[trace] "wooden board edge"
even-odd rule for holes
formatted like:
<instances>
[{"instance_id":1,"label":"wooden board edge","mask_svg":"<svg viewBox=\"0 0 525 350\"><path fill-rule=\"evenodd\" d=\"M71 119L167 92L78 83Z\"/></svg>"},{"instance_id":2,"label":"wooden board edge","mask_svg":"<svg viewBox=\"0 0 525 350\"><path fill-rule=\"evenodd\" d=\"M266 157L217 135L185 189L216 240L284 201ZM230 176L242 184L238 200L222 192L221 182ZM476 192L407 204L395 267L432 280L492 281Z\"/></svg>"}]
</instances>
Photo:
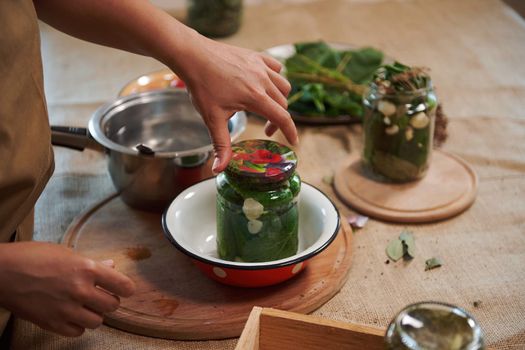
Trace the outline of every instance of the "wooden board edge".
<instances>
[{"instance_id":1,"label":"wooden board edge","mask_svg":"<svg viewBox=\"0 0 525 350\"><path fill-rule=\"evenodd\" d=\"M154 331L139 321L133 322L127 310L119 309L109 317L104 317L104 324L111 327L135 334L165 339L184 340L218 340L234 338L242 335L243 329L251 314L247 314L243 317L239 317L234 320L230 318L231 324L227 331L216 332L212 325L207 332L196 334L192 329L191 325L179 324L176 331L173 330L173 324L165 325L159 323ZM338 279L336 284L323 288L323 292L314 295L315 303L310 300L310 304L306 306L302 303L295 301L293 305L281 304L275 306L295 313L308 314L318 309L330 300L337 294L347 281L352 261L352 255L353 233L351 227L345 220L341 220L341 226L338 234L345 235L341 238L345 241L339 244L345 248L345 255L339 267L345 271Z\"/></svg>"},{"instance_id":2,"label":"wooden board edge","mask_svg":"<svg viewBox=\"0 0 525 350\"><path fill-rule=\"evenodd\" d=\"M473 168L464 160L460 157L447 151L439 150L434 150L434 152L438 152L445 156L453 159L463 167L470 176L471 180L471 190L461 197L455 202L446 208L416 213L402 213L380 208L370 209L363 203L361 199L351 195L343 175L350 166L361 159L355 156L350 156L344 163L345 165L336 170L334 177L334 191L338 198L348 207L373 218L387 222L396 223L412 224L423 223L433 223L449 219L457 216L468 210L474 203L477 196L479 184L479 179L477 174ZM352 202L346 197L350 196L356 199Z\"/></svg>"},{"instance_id":3,"label":"wooden board edge","mask_svg":"<svg viewBox=\"0 0 525 350\"><path fill-rule=\"evenodd\" d=\"M250 314L243 330L235 348L235 350L259 350L259 336L260 316L263 310L261 307L255 306L250 313Z\"/></svg>"},{"instance_id":4,"label":"wooden board edge","mask_svg":"<svg viewBox=\"0 0 525 350\"><path fill-rule=\"evenodd\" d=\"M353 232L349 224L342 218L340 230L338 234L342 234L345 241L344 245L346 258L342 261L339 267L345 271L336 284L329 288L324 288L322 293L318 293L313 297L318 300L312 302L310 298L310 303L307 307L300 304L294 307L289 307L288 304L283 304L276 306L287 310L288 312L292 312L304 314L308 314L318 309L331 300L334 296L338 294L343 286L347 282L353 257Z\"/></svg>"},{"instance_id":5,"label":"wooden board edge","mask_svg":"<svg viewBox=\"0 0 525 350\"><path fill-rule=\"evenodd\" d=\"M229 319L234 321L226 333L218 333L212 324L210 328L206 333L197 334L189 327L185 327L182 323L180 329L174 331L171 325L167 325L153 332L141 322L134 322L130 317L126 310L119 309L109 317L104 317L104 324L111 327L133 334L165 339L184 340L217 340L235 338L241 335L243 328L249 317L250 312L247 310L245 315ZM322 306L337 294L348 278L350 268L352 259L352 242L353 234L347 222L342 218L340 230L338 234L343 235L338 246L341 262L337 267L345 271L334 279L336 283L323 287L321 293L316 297L317 301L308 307L304 307L305 303L296 302L287 310L294 312L310 313ZM105 197L98 203L89 207L72 221L62 238L61 243L69 247L74 249L77 243L79 231L92 217L102 206L106 205L118 197L118 193L113 193ZM282 305L276 305L272 307L279 307Z\"/></svg>"},{"instance_id":6,"label":"wooden board edge","mask_svg":"<svg viewBox=\"0 0 525 350\"><path fill-rule=\"evenodd\" d=\"M78 231L91 216L94 213L100 208L115 198L120 194L117 193L112 193L99 202L91 206L86 210L81 212L78 216L76 216L67 228L65 232L60 241L60 244L65 245L70 248L74 248L76 241L75 242L76 237L75 235Z\"/></svg>"},{"instance_id":7,"label":"wooden board edge","mask_svg":"<svg viewBox=\"0 0 525 350\"><path fill-rule=\"evenodd\" d=\"M368 334L383 339L385 332L385 330L381 328L360 324L343 322L313 315L306 315L293 312L269 308L263 308L255 307L262 310L258 313L260 317L274 318L281 318L298 321L307 324L325 325L331 327L340 328L351 331Z\"/></svg>"},{"instance_id":8,"label":"wooden board edge","mask_svg":"<svg viewBox=\"0 0 525 350\"><path fill-rule=\"evenodd\" d=\"M210 324L207 331L195 332L195 325L189 324L185 324L182 320L181 322L164 324L160 322L155 324L156 329L151 328L151 324L145 324L139 321L132 320L123 313L117 310L111 318L107 317L104 318L104 324L110 327L129 333L153 338L177 340L182 341L201 341L220 340L236 338L242 333L243 327L247 321L248 313L246 318L240 317L236 320L232 322L226 331L220 326L218 331L215 324Z\"/></svg>"},{"instance_id":9,"label":"wooden board edge","mask_svg":"<svg viewBox=\"0 0 525 350\"><path fill-rule=\"evenodd\" d=\"M384 349L384 330L377 328L368 326L337 321L315 316L305 315L268 308L262 310L259 319L259 350L274 349L288 349L295 344L301 343L304 348L309 350L328 349L343 347L349 349L360 349L365 348L371 350L380 350Z\"/></svg>"}]
</instances>

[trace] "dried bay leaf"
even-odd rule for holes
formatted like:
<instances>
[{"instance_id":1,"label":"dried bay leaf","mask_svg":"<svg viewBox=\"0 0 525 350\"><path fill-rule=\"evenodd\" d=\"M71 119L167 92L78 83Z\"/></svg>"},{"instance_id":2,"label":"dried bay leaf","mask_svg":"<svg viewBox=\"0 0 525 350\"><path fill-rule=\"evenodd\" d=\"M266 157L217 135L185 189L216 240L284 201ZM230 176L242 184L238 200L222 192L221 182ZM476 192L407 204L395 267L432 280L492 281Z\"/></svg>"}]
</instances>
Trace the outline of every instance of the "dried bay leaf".
<instances>
[{"instance_id":1,"label":"dried bay leaf","mask_svg":"<svg viewBox=\"0 0 525 350\"><path fill-rule=\"evenodd\" d=\"M322 180L323 182L324 183L331 186L332 184L333 186L334 179L334 175L333 173L328 175L323 176Z\"/></svg>"},{"instance_id":2,"label":"dried bay leaf","mask_svg":"<svg viewBox=\"0 0 525 350\"><path fill-rule=\"evenodd\" d=\"M441 259L434 257L431 258L426 260L425 263L425 271L441 267L442 266L442 262Z\"/></svg>"},{"instance_id":3,"label":"dried bay leaf","mask_svg":"<svg viewBox=\"0 0 525 350\"><path fill-rule=\"evenodd\" d=\"M406 230L402 231L398 238L390 241L386 249L387 256L395 262L403 257L407 260L411 259L415 257L415 239L412 233Z\"/></svg>"},{"instance_id":4,"label":"dried bay leaf","mask_svg":"<svg viewBox=\"0 0 525 350\"><path fill-rule=\"evenodd\" d=\"M395 239L390 241L386 249L386 253L389 258L395 262L402 258L404 254L404 250L403 243L400 239Z\"/></svg>"},{"instance_id":5,"label":"dried bay leaf","mask_svg":"<svg viewBox=\"0 0 525 350\"><path fill-rule=\"evenodd\" d=\"M403 231L400 235L398 239L402 241L404 248L404 254L408 255L411 259L415 257L415 241L414 237L412 233L408 231Z\"/></svg>"}]
</instances>

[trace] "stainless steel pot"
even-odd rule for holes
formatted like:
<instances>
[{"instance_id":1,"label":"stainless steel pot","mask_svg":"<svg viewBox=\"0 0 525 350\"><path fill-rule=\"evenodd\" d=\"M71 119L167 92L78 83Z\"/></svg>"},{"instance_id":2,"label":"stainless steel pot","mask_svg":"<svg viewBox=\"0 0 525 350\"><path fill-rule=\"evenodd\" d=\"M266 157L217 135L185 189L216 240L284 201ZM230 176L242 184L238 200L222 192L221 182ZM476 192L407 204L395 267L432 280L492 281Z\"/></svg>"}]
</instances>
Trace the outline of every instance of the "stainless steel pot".
<instances>
[{"instance_id":1,"label":"stainless steel pot","mask_svg":"<svg viewBox=\"0 0 525 350\"><path fill-rule=\"evenodd\" d=\"M157 211L163 210L176 195L189 186L211 176L212 153L213 149L208 131L202 119L191 103L188 94L183 90L160 90L126 96L109 103L99 108L89 121L88 129L56 126L52 126L52 144L82 150L86 148L105 150L109 158L108 165L109 172L114 185L125 203L135 208ZM229 120L229 129L232 140L236 140L246 127L246 116L244 112L238 112Z\"/></svg>"}]
</instances>

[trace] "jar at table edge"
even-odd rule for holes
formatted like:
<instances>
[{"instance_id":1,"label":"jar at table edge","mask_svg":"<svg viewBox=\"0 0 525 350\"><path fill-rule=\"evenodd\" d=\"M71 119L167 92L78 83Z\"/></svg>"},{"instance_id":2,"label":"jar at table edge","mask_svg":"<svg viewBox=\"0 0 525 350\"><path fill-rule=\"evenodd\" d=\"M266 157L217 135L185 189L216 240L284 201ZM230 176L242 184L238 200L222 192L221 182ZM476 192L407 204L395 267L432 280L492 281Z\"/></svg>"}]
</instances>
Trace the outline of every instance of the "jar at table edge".
<instances>
[{"instance_id":1,"label":"jar at table edge","mask_svg":"<svg viewBox=\"0 0 525 350\"><path fill-rule=\"evenodd\" d=\"M427 86L410 92L387 94L378 87L375 83L371 83L363 101L365 109L363 125L364 131L364 147L362 158L365 170L388 182L407 182L420 179L425 176L430 165L433 142L435 115L438 103L430 78Z\"/></svg>"},{"instance_id":2,"label":"jar at table edge","mask_svg":"<svg viewBox=\"0 0 525 350\"><path fill-rule=\"evenodd\" d=\"M238 31L241 24L243 7L243 0L188 0L187 24L202 34L209 37L223 37L231 35Z\"/></svg>"},{"instance_id":3,"label":"jar at table edge","mask_svg":"<svg viewBox=\"0 0 525 350\"><path fill-rule=\"evenodd\" d=\"M257 262L279 260L296 254L298 249L298 211L297 200L301 185L300 176L296 173L297 159L295 153L285 145L269 140L245 140L232 145L232 158L226 170L216 177L217 193L217 249L219 258L232 261Z\"/></svg>"},{"instance_id":4,"label":"jar at table edge","mask_svg":"<svg viewBox=\"0 0 525 350\"><path fill-rule=\"evenodd\" d=\"M387 350L478 350L485 349L482 331L479 325L469 313L462 309L453 305L439 302L421 302L407 306L396 315L388 327L385 336L385 346Z\"/></svg>"}]
</instances>

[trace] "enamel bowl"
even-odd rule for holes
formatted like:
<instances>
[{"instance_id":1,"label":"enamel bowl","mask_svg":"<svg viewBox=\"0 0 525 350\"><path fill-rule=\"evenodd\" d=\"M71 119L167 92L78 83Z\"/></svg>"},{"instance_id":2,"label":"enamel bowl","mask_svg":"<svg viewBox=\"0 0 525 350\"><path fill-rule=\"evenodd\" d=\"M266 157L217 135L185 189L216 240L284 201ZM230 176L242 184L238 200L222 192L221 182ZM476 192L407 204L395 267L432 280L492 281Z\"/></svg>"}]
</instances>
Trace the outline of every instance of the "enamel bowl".
<instances>
[{"instance_id":1,"label":"enamel bowl","mask_svg":"<svg viewBox=\"0 0 525 350\"><path fill-rule=\"evenodd\" d=\"M306 267L308 260L328 247L335 238L339 230L339 214L336 208L329 198L318 189L306 183L302 183L298 204L299 208L299 246L298 253L288 258L273 261L252 263L228 261L218 258L216 243L216 180L212 178L193 185L182 192L176 197L165 212L162 218L162 224L165 235L174 246L192 259L200 270L209 277L224 284L245 287L258 287L267 286L279 283L294 277Z\"/></svg>"}]
</instances>

